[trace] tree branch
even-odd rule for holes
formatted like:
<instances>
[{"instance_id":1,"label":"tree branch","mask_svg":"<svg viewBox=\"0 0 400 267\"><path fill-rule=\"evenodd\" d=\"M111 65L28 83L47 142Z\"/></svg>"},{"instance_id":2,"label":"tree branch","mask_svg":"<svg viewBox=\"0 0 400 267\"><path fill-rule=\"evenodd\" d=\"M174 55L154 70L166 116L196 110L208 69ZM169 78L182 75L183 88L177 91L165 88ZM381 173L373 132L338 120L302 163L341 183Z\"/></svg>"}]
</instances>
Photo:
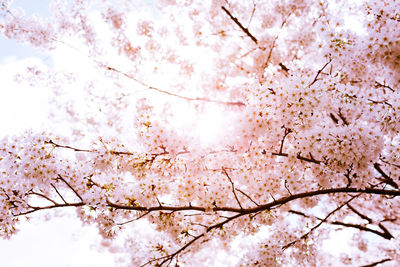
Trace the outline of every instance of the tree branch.
<instances>
[{"instance_id":1,"label":"tree branch","mask_svg":"<svg viewBox=\"0 0 400 267\"><path fill-rule=\"evenodd\" d=\"M384 259L370 264L359 266L362 267L373 267L388 261L392 261L392 259L388 258Z\"/></svg>"},{"instance_id":2,"label":"tree branch","mask_svg":"<svg viewBox=\"0 0 400 267\"><path fill-rule=\"evenodd\" d=\"M226 105L231 106L237 106L242 107L246 106L246 104L242 102L238 101L234 102L227 102L219 100L215 100L204 97L197 97L195 98L183 96L163 90L160 89L149 85L124 72L112 67L108 66L103 66L108 70L113 71L118 73L140 84L148 89L156 91L164 94L182 99L189 101L198 101L207 102Z\"/></svg>"},{"instance_id":3,"label":"tree branch","mask_svg":"<svg viewBox=\"0 0 400 267\"><path fill-rule=\"evenodd\" d=\"M233 181L232 180L224 167L222 167L222 169L224 173L230 182L232 187L232 191L237 202L240 208L243 209L243 208L236 194L236 193Z\"/></svg>"},{"instance_id":4,"label":"tree branch","mask_svg":"<svg viewBox=\"0 0 400 267\"><path fill-rule=\"evenodd\" d=\"M393 179L386 174L381 168L379 163L374 163L373 165L375 169L384 179L382 179L382 182L386 183L391 186L397 189L399 189L399 186L395 183Z\"/></svg>"},{"instance_id":5,"label":"tree branch","mask_svg":"<svg viewBox=\"0 0 400 267\"><path fill-rule=\"evenodd\" d=\"M307 238L310 234L312 232L319 227L324 223L327 222L327 219L336 212L341 209L350 202L357 197L361 195L362 194L358 194L358 195L352 197L347 201L341 205L340 205L325 216L325 218L321 219L320 218L320 222L309 230L308 232L304 234L299 238L289 243L282 247L283 251L284 250L288 248L299 240Z\"/></svg>"},{"instance_id":6,"label":"tree branch","mask_svg":"<svg viewBox=\"0 0 400 267\"><path fill-rule=\"evenodd\" d=\"M308 86L309 87L310 87L317 81L320 74L327 66L328 65L332 62L332 61L331 57L328 62L320 69L318 70L316 75L313 80Z\"/></svg>"},{"instance_id":7,"label":"tree branch","mask_svg":"<svg viewBox=\"0 0 400 267\"><path fill-rule=\"evenodd\" d=\"M248 29L243 26L238 20L238 19L231 14L224 6L221 6L221 8L240 28L255 44L258 44L258 40L250 33Z\"/></svg>"}]
</instances>

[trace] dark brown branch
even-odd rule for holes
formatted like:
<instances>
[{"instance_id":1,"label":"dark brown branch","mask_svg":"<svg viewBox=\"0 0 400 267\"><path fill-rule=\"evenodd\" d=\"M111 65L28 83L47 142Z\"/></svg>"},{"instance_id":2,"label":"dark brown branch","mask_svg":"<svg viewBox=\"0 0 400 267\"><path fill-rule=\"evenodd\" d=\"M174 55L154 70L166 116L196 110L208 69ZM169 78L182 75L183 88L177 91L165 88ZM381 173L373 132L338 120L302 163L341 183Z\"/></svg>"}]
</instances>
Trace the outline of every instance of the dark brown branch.
<instances>
[{"instance_id":1,"label":"dark brown branch","mask_svg":"<svg viewBox=\"0 0 400 267\"><path fill-rule=\"evenodd\" d=\"M221 8L240 28L255 44L258 44L258 40L250 33L248 29L243 26L238 20L238 19L231 14L224 6L221 6Z\"/></svg>"},{"instance_id":2,"label":"dark brown branch","mask_svg":"<svg viewBox=\"0 0 400 267\"><path fill-rule=\"evenodd\" d=\"M381 235L385 238L390 240L391 239L395 237L382 225L382 223L381 221L378 225L378 226L384 233L384 235Z\"/></svg>"},{"instance_id":3,"label":"dark brown branch","mask_svg":"<svg viewBox=\"0 0 400 267\"><path fill-rule=\"evenodd\" d=\"M221 211L232 212L242 215L254 213L261 211L269 210L295 200L310 197L321 195L334 194L360 193L367 194L371 194L391 196L393 197L400 196L400 190L393 190L369 188L356 188L343 187L337 188L323 189L312 191L294 194L290 196L280 198L259 206L251 208L246 208L242 209L233 207L220 207L216 206L211 210L215 212ZM159 211L196 211L205 212L210 209L206 207L189 205L185 206L156 206L150 207L126 205L115 203L108 200L107 202L108 206L117 209L127 210L146 211L150 212ZM75 203L60 204L35 208L42 210L47 209L51 209L59 207L78 206L82 206L85 204L83 201ZM34 212L31 211L27 213Z\"/></svg>"},{"instance_id":4,"label":"dark brown branch","mask_svg":"<svg viewBox=\"0 0 400 267\"><path fill-rule=\"evenodd\" d=\"M400 191L398 190L377 189L373 188L361 188L342 187L338 188L323 189L312 191L294 194L290 196L280 198L259 206L252 208L247 208L243 209L231 207L221 207L215 206L213 209L214 212L219 211L223 211L232 212L244 215L253 213L265 210L269 210L274 207L282 205L297 199L299 199L321 195L333 194L342 193L356 193L371 194L391 196L400 196ZM161 207L157 206L149 207L126 205L119 204L108 201L108 206L118 209L128 210L147 211L199 211L204 212L209 209L205 207L189 205L185 206L163 206Z\"/></svg>"},{"instance_id":5,"label":"dark brown branch","mask_svg":"<svg viewBox=\"0 0 400 267\"><path fill-rule=\"evenodd\" d=\"M386 174L381 168L379 163L374 163L373 165L376 171L383 177L382 182L383 182L397 189L399 189L399 186L395 183L393 179Z\"/></svg>"},{"instance_id":6,"label":"dark brown branch","mask_svg":"<svg viewBox=\"0 0 400 267\"><path fill-rule=\"evenodd\" d=\"M308 162L316 164L320 164L322 161L314 159L315 158L309 158L301 156L301 153L299 152L296 157L297 159ZM286 153L278 153L272 152L271 155L276 156L288 157L289 155Z\"/></svg>"},{"instance_id":7,"label":"dark brown branch","mask_svg":"<svg viewBox=\"0 0 400 267\"><path fill-rule=\"evenodd\" d=\"M57 205L59 204L52 199L43 194L32 191L28 193L30 194L28 195L36 195L41 197L45 199L50 202L51 202L55 205Z\"/></svg>"},{"instance_id":8,"label":"dark brown branch","mask_svg":"<svg viewBox=\"0 0 400 267\"><path fill-rule=\"evenodd\" d=\"M311 232L324 222L327 222L328 217L343 206L348 204L352 199L364 193L367 194L374 194L392 196L400 196L400 191L396 190L392 190L369 188L363 188L365 189L344 187L345 188L339 188L323 189L295 194L275 200L253 208L245 208L221 207L215 206L213 209L214 212L221 211L225 211L237 213L237 214L230 217L225 217L226 219L221 222L208 227L205 233L199 235L194 238L174 253L164 257L150 261L144 264L145 265L155 261L163 260L162 264L170 261L189 246L204 236L206 232L208 232L216 228L220 228L225 224L235 219L248 214L253 214L273 208L298 199L328 194L343 193L358 193L358 195L353 197L348 201L331 212L323 219L322 218L321 223L313 227L308 233L304 234L301 238L306 238L310 232ZM187 206L161 206L147 207L127 205L122 205L110 202L108 199L107 202L108 206L117 209L129 210L146 211L145 215L154 211L191 211L195 210L203 212L207 212L208 208L199 206L193 206L190 204ZM81 202L40 207L31 207L32 210L15 215L16 216L25 215L36 211L64 207L78 207L86 204L82 201ZM69 185L60 175L60 179L64 181L68 185ZM289 244L284 247L288 247L292 244ZM379 226L384 230L383 226Z\"/></svg>"},{"instance_id":9,"label":"dark brown branch","mask_svg":"<svg viewBox=\"0 0 400 267\"><path fill-rule=\"evenodd\" d=\"M59 174L57 180L60 180L64 182L74 193L81 201L82 203L83 201L83 200L79 193L60 175Z\"/></svg>"},{"instance_id":10,"label":"dark brown branch","mask_svg":"<svg viewBox=\"0 0 400 267\"><path fill-rule=\"evenodd\" d=\"M361 195L362 194L357 194L357 195L352 197L347 201L341 205L340 205L325 216L325 218L319 220L321 221L313 227L306 233L304 234L299 238L289 243L282 247L283 251L284 250L288 248L292 245L296 243L298 241L302 239L306 239L310 234L324 223L326 223L329 217L341 209L357 197Z\"/></svg>"},{"instance_id":11,"label":"dark brown branch","mask_svg":"<svg viewBox=\"0 0 400 267\"><path fill-rule=\"evenodd\" d=\"M288 187L287 186L287 180L284 181L284 186L285 188L288 192L291 197L292 195L292 194Z\"/></svg>"},{"instance_id":12,"label":"dark brown branch","mask_svg":"<svg viewBox=\"0 0 400 267\"><path fill-rule=\"evenodd\" d=\"M398 168L400 168L400 165L398 164L391 163L387 161L386 161L384 157L380 156L379 158L382 162Z\"/></svg>"},{"instance_id":13,"label":"dark brown branch","mask_svg":"<svg viewBox=\"0 0 400 267\"><path fill-rule=\"evenodd\" d=\"M283 153L283 148L284 142L288 134L292 132L290 128L286 128L285 126L281 127L284 128L284 134L281 141L280 148L278 154L279 155L283 155L286 153ZM274 153L273 154L274 156Z\"/></svg>"},{"instance_id":14,"label":"dark brown branch","mask_svg":"<svg viewBox=\"0 0 400 267\"><path fill-rule=\"evenodd\" d=\"M330 113L329 115L332 120L335 124L338 124L339 122L339 120L335 117L333 113Z\"/></svg>"},{"instance_id":15,"label":"dark brown branch","mask_svg":"<svg viewBox=\"0 0 400 267\"><path fill-rule=\"evenodd\" d=\"M371 219L367 216L363 214L353 207L352 205L348 204L347 207L348 205L349 209L359 216L361 218L368 221L368 223L372 223L373 222L372 219Z\"/></svg>"},{"instance_id":16,"label":"dark brown branch","mask_svg":"<svg viewBox=\"0 0 400 267\"><path fill-rule=\"evenodd\" d=\"M116 223L116 225L120 225L120 226L136 221L144 217L150 213L152 211L147 211L149 212L146 212L136 218L120 223Z\"/></svg>"},{"instance_id":17,"label":"dark brown branch","mask_svg":"<svg viewBox=\"0 0 400 267\"><path fill-rule=\"evenodd\" d=\"M180 253L182 252L188 247L201 238L205 236L205 234L215 229L221 228L226 224L231 221L237 218L242 216L242 214L238 214L231 217L226 218L225 220L219 223L209 226L204 233L201 234L194 237L194 238L179 249L173 253L166 256L151 260L140 266L145 266L153 262L163 260L160 264L156 265L159 266L163 266L165 263L170 262Z\"/></svg>"},{"instance_id":18,"label":"dark brown branch","mask_svg":"<svg viewBox=\"0 0 400 267\"><path fill-rule=\"evenodd\" d=\"M341 108L339 108L338 113L339 118L343 121L344 125L348 126L349 124L347 120L342 113Z\"/></svg>"},{"instance_id":19,"label":"dark brown branch","mask_svg":"<svg viewBox=\"0 0 400 267\"><path fill-rule=\"evenodd\" d=\"M385 81L383 84L378 82L379 81L375 81L375 87L378 88L384 88L384 89L386 88L393 92L395 92L395 90L389 86L385 84Z\"/></svg>"},{"instance_id":20,"label":"dark brown branch","mask_svg":"<svg viewBox=\"0 0 400 267\"><path fill-rule=\"evenodd\" d=\"M352 180L350 175L353 170L353 163L351 163L349 167L346 171L344 175L346 177L347 181L346 187L350 187L352 183Z\"/></svg>"},{"instance_id":21,"label":"dark brown branch","mask_svg":"<svg viewBox=\"0 0 400 267\"><path fill-rule=\"evenodd\" d=\"M14 216L18 217L19 216L25 215L42 210L48 210L57 208L70 207L78 207L83 206L86 204L82 202L78 202L76 203L60 204L45 206L28 206L32 209L18 214L14 214Z\"/></svg>"},{"instance_id":22,"label":"dark brown branch","mask_svg":"<svg viewBox=\"0 0 400 267\"><path fill-rule=\"evenodd\" d=\"M50 144L56 146L54 147L65 148L70 149L77 152L95 152L94 150L90 150L82 149L75 148L70 146L57 144L52 141L53 140L48 140L50 141L45 141L46 144Z\"/></svg>"},{"instance_id":23,"label":"dark brown branch","mask_svg":"<svg viewBox=\"0 0 400 267\"><path fill-rule=\"evenodd\" d=\"M302 212L294 210L289 210L290 213L302 216L306 218L310 218L312 217L317 219L323 222L334 225L338 225L343 226L349 228L353 228L357 229L361 231L369 232L377 235L385 239L391 240L390 239L394 238L386 228L380 223L378 225L383 231L384 232L380 232L376 230L358 224L346 223L338 221L328 221L313 215L308 215ZM371 221L368 223L372 223L372 219ZM348 206L351 204L347 204ZM370 220L369 217L368 220Z\"/></svg>"},{"instance_id":24,"label":"dark brown branch","mask_svg":"<svg viewBox=\"0 0 400 267\"><path fill-rule=\"evenodd\" d=\"M321 73L332 61L331 57L328 62L320 69L318 70L316 75L313 80L308 86L309 87L313 85L318 79L318 78Z\"/></svg>"},{"instance_id":25,"label":"dark brown branch","mask_svg":"<svg viewBox=\"0 0 400 267\"><path fill-rule=\"evenodd\" d=\"M392 259L388 258L384 259L370 264L359 266L362 267L373 267L388 261L392 261Z\"/></svg>"},{"instance_id":26,"label":"dark brown branch","mask_svg":"<svg viewBox=\"0 0 400 267\"><path fill-rule=\"evenodd\" d=\"M384 232L383 233L378 231L361 225L348 223L345 223L337 221L333 221L331 222L327 222L334 225L338 225L350 228L354 228L359 230L361 231L370 232L382 237L382 238L390 240L394 237L386 230L386 227L384 231L382 228L381 228Z\"/></svg>"},{"instance_id":27,"label":"dark brown branch","mask_svg":"<svg viewBox=\"0 0 400 267\"><path fill-rule=\"evenodd\" d=\"M64 198L60 193L56 187L51 183L50 185L51 185L58 195L62 200L65 204L68 204L66 200Z\"/></svg>"}]
</instances>

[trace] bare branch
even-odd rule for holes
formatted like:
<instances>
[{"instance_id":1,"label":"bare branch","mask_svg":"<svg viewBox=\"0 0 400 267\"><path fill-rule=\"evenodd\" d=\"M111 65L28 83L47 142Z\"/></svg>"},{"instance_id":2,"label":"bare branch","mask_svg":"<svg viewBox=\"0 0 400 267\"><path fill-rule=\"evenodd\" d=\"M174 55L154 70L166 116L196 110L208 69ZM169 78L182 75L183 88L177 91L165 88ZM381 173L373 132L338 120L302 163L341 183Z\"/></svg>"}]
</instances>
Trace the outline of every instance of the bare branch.
<instances>
[{"instance_id":1,"label":"bare branch","mask_svg":"<svg viewBox=\"0 0 400 267\"><path fill-rule=\"evenodd\" d=\"M299 152L296 157L298 159L302 161L304 161L316 164L321 164L322 161L314 159L315 158L309 158L301 156L301 153ZM271 155L276 156L288 157L289 155L286 153L278 153L272 152Z\"/></svg>"},{"instance_id":2,"label":"bare branch","mask_svg":"<svg viewBox=\"0 0 400 267\"><path fill-rule=\"evenodd\" d=\"M285 188L288 192L291 197L292 195L292 194L288 187L287 186L287 180L284 181L284 186Z\"/></svg>"},{"instance_id":3,"label":"bare branch","mask_svg":"<svg viewBox=\"0 0 400 267\"><path fill-rule=\"evenodd\" d=\"M318 70L316 75L313 80L308 86L309 87L310 87L317 81L319 76L324 69L332 62L332 61L331 57L328 62L320 69Z\"/></svg>"},{"instance_id":4,"label":"bare branch","mask_svg":"<svg viewBox=\"0 0 400 267\"><path fill-rule=\"evenodd\" d=\"M58 205L59 204L52 199L43 194L32 191L28 193L30 194L28 195L36 195L41 197L49 201L50 203L51 201L54 205Z\"/></svg>"},{"instance_id":5,"label":"bare branch","mask_svg":"<svg viewBox=\"0 0 400 267\"><path fill-rule=\"evenodd\" d=\"M391 87L387 85L386 85L385 81L383 84L377 81L375 81L375 87L378 88L382 88L386 89L384 88L391 90L389 91L395 92L395 90Z\"/></svg>"},{"instance_id":6,"label":"bare branch","mask_svg":"<svg viewBox=\"0 0 400 267\"><path fill-rule=\"evenodd\" d=\"M83 202L83 198L80 195L66 180L60 175L59 174L57 180L60 180L64 182L75 194L81 201L82 202Z\"/></svg>"},{"instance_id":7,"label":"bare branch","mask_svg":"<svg viewBox=\"0 0 400 267\"><path fill-rule=\"evenodd\" d=\"M395 183L393 179L386 174L381 168L379 163L374 163L373 165L375 169L376 170L377 170L379 174L383 177L382 182L386 183L391 186L397 189L399 189L399 186Z\"/></svg>"},{"instance_id":8,"label":"bare branch","mask_svg":"<svg viewBox=\"0 0 400 267\"><path fill-rule=\"evenodd\" d=\"M144 217L150 213L152 211L148 211L144 213L138 217L127 221L125 222L120 223L116 223L116 225L120 225L120 226L136 221Z\"/></svg>"},{"instance_id":9,"label":"bare branch","mask_svg":"<svg viewBox=\"0 0 400 267\"><path fill-rule=\"evenodd\" d=\"M259 206L251 208L247 208L243 209L231 207L221 207L215 206L212 211L223 211L232 212L244 215L261 211L265 210L269 210L274 207L285 204L294 200L299 199L316 196L318 195L356 193L371 194L391 196L400 196L400 191L398 190L377 189L373 188L361 188L342 187L338 188L322 189L317 190L294 194L290 196L280 198ZM199 211L204 212L209 209L206 207L189 205L185 206L169 206L165 205L161 207L157 206L149 207L126 205L119 204L108 201L108 206L118 209L128 210L147 211Z\"/></svg>"},{"instance_id":10,"label":"bare branch","mask_svg":"<svg viewBox=\"0 0 400 267\"><path fill-rule=\"evenodd\" d=\"M289 243L284 246L283 247L284 250L288 248L299 240L307 238L311 232L312 232L319 227L325 222L327 222L327 219L336 212L341 209L354 199L362 194L357 194L357 195L352 197L347 201L341 205L340 205L325 216L325 218L319 220L321 221L313 227L306 233L304 234L299 238Z\"/></svg>"},{"instance_id":11,"label":"bare branch","mask_svg":"<svg viewBox=\"0 0 400 267\"><path fill-rule=\"evenodd\" d=\"M359 266L362 267L373 267L388 261L392 261L392 259L388 258L384 259L370 264Z\"/></svg>"},{"instance_id":12,"label":"bare branch","mask_svg":"<svg viewBox=\"0 0 400 267\"><path fill-rule=\"evenodd\" d=\"M221 6L222 9L240 28L256 45L258 42L257 38L256 38L250 33L248 29L243 26L238 20L238 19L231 14L224 6Z\"/></svg>"},{"instance_id":13,"label":"bare branch","mask_svg":"<svg viewBox=\"0 0 400 267\"><path fill-rule=\"evenodd\" d=\"M266 62L264 64L264 68L268 67L273 51L276 45L276 42L279 37L280 31L275 37L273 41L272 42L267 58ZM290 13L286 18L284 18L281 24L281 28L279 29L283 30L282 29L291 15ZM284 65L282 64L284 63L279 63L279 66L286 72L284 73L288 73L289 69Z\"/></svg>"},{"instance_id":14,"label":"bare branch","mask_svg":"<svg viewBox=\"0 0 400 267\"><path fill-rule=\"evenodd\" d=\"M245 196L252 202L257 206L259 206L259 204L253 200L250 196L241 190L239 189L235 189Z\"/></svg>"},{"instance_id":15,"label":"bare branch","mask_svg":"<svg viewBox=\"0 0 400 267\"><path fill-rule=\"evenodd\" d=\"M361 231L369 232L377 235L381 237L389 240L393 238L395 238L385 229L383 233L373 229L358 224L346 223L338 221L331 221L325 220L316 216L308 215L302 212L293 210L289 210L290 213L302 216L306 218L310 218L312 217L321 221L328 224L337 225L343 226L349 228L353 228L357 229Z\"/></svg>"},{"instance_id":16,"label":"bare branch","mask_svg":"<svg viewBox=\"0 0 400 267\"><path fill-rule=\"evenodd\" d=\"M215 100L204 97L197 97L195 98L183 96L163 90L160 89L149 85L137 79L131 75L112 67L108 66L103 66L108 70L113 71L118 73L140 84L150 90L153 90L164 94L182 99L189 101L198 101L207 102L226 105L233 106L237 106L242 107L246 106L244 103L239 101L235 102L227 102L219 100Z\"/></svg>"},{"instance_id":17,"label":"bare branch","mask_svg":"<svg viewBox=\"0 0 400 267\"><path fill-rule=\"evenodd\" d=\"M338 114L339 118L343 121L344 125L348 126L349 124L349 123L342 113L342 111L340 107L338 110Z\"/></svg>"},{"instance_id":18,"label":"bare branch","mask_svg":"<svg viewBox=\"0 0 400 267\"><path fill-rule=\"evenodd\" d=\"M51 140L47 141L45 141L46 144L50 144L56 146L54 147L65 148L70 149L77 152L95 152L95 150L92 150L80 149L65 145L61 145L56 143Z\"/></svg>"},{"instance_id":19,"label":"bare branch","mask_svg":"<svg viewBox=\"0 0 400 267\"><path fill-rule=\"evenodd\" d=\"M283 147L285 139L290 132L291 134L292 130L289 128L287 128L284 126L281 127L284 128L284 134L281 141L280 146L279 152L277 153L271 153L274 155L282 155L282 156L286 155L287 157L287 154L283 153Z\"/></svg>"},{"instance_id":20,"label":"bare branch","mask_svg":"<svg viewBox=\"0 0 400 267\"><path fill-rule=\"evenodd\" d=\"M58 195L62 200L65 204L69 204L67 202L63 197L55 186L51 183L50 184L56 192Z\"/></svg>"},{"instance_id":21,"label":"bare branch","mask_svg":"<svg viewBox=\"0 0 400 267\"><path fill-rule=\"evenodd\" d=\"M359 217L368 221L368 223L372 223L373 222L372 219L371 219L365 215L361 213L351 205L350 204L346 205L350 208L349 209L359 216Z\"/></svg>"}]
</instances>

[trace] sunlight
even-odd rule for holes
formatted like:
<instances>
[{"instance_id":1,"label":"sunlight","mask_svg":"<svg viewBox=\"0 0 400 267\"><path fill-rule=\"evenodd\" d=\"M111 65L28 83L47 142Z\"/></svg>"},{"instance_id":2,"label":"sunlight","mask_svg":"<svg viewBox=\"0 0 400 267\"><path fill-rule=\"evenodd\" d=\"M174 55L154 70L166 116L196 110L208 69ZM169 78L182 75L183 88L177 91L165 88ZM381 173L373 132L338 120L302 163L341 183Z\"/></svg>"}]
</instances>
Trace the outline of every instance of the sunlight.
<instances>
[{"instance_id":1,"label":"sunlight","mask_svg":"<svg viewBox=\"0 0 400 267\"><path fill-rule=\"evenodd\" d=\"M214 144L219 140L223 130L224 120L224 115L223 110L219 107L215 105L211 105L206 111L200 114L196 129L195 130L201 143L210 144Z\"/></svg>"}]
</instances>

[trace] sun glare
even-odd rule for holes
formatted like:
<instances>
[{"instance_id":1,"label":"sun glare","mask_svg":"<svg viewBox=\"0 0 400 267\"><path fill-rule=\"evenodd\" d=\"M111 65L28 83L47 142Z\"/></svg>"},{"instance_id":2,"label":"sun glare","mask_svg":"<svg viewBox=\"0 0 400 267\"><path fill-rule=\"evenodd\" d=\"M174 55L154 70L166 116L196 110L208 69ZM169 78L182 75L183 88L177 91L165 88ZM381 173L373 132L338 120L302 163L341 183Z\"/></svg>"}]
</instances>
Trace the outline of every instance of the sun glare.
<instances>
[{"instance_id":1,"label":"sun glare","mask_svg":"<svg viewBox=\"0 0 400 267\"><path fill-rule=\"evenodd\" d=\"M212 104L205 112L199 114L199 120L196 127L195 131L197 134L199 139L202 143L211 144L218 142L221 135L223 129L224 119L224 114L222 109Z\"/></svg>"},{"instance_id":2,"label":"sun glare","mask_svg":"<svg viewBox=\"0 0 400 267\"><path fill-rule=\"evenodd\" d=\"M220 139L224 129L224 124L226 120L223 109L213 104L208 105L202 110L198 110L192 105L184 104L182 103L181 105L177 104L173 106L173 120L175 124L173 127L177 130L187 135L190 135L196 141L200 144L205 146L217 144Z\"/></svg>"}]
</instances>

